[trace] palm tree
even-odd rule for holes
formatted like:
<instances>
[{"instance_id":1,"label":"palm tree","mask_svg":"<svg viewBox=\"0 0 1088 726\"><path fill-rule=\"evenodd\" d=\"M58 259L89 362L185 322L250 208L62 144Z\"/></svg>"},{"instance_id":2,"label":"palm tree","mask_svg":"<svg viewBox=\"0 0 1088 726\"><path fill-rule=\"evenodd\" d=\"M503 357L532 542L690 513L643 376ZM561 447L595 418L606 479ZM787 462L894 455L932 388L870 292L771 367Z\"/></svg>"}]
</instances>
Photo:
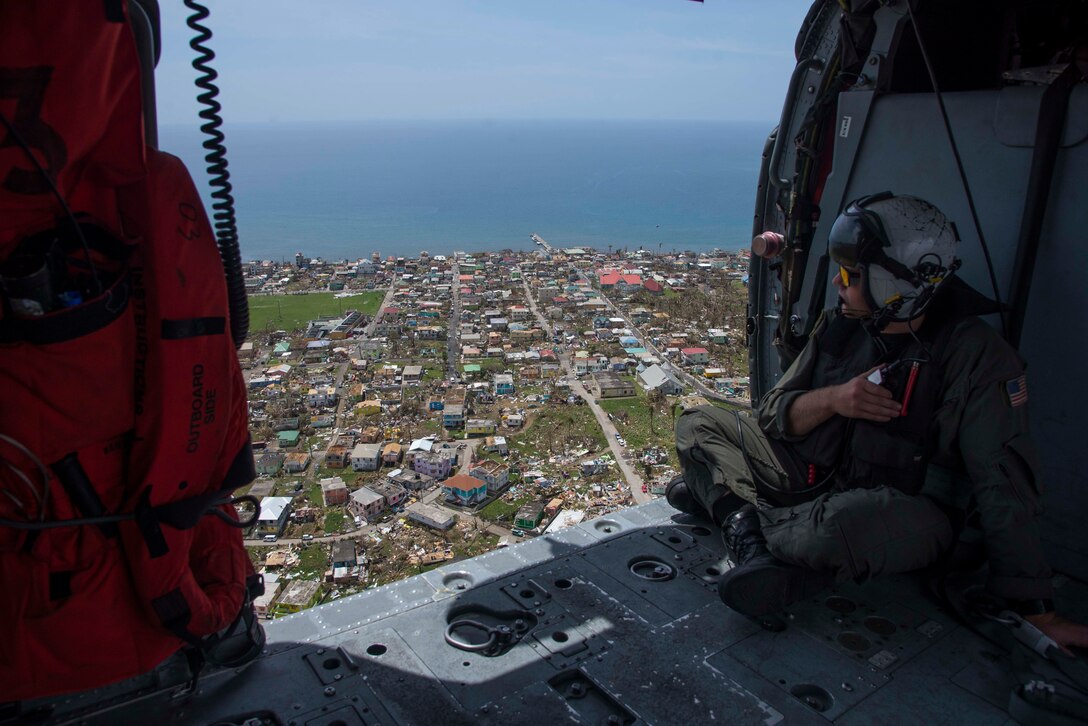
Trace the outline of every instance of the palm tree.
<instances>
[{"instance_id":1,"label":"palm tree","mask_svg":"<svg viewBox=\"0 0 1088 726\"><path fill-rule=\"evenodd\" d=\"M654 427L654 416L656 412L656 409L663 397L660 389L656 388L649 391L647 395L647 400L649 404L649 408L650 428L651 434L656 434Z\"/></svg>"}]
</instances>

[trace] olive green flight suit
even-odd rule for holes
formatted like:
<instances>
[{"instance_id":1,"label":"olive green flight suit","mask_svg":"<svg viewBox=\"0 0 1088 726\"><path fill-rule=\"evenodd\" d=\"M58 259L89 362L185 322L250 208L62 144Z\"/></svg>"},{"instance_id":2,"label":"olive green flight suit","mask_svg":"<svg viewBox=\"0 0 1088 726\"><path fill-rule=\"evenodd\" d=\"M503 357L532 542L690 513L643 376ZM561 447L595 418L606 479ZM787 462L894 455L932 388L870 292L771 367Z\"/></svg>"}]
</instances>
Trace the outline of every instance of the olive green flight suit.
<instances>
[{"instance_id":1,"label":"olive green flight suit","mask_svg":"<svg viewBox=\"0 0 1088 726\"><path fill-rule=\"evenodd\" d=\"M706 406L683 412L676 425L676 443L688 489L708 511L729 490L757 505L770 552L783 561L834 573L838 579L863 581L873 576L915 570L935 562L954 542L953 526L944 512L974 507L983 531L990 569L988 588L996 595L1018 600L1043 599L1052 597L1051 573L1044 559L1034 522L1040 512L1036 454L1028 433L1027 404L1011 405L1005 384L1024 374L1020 357L984 322L971 316L958 322L936 362L943 373L930 433L934 447L921 492L915 496L887 486L853 489L833 480L829 490L810 499L803 493L809 484L776 455L768 436L788 445L805 440L787 433L788 409L797 398L811 389L820 357L821 336L835 312L818 324L808 345L760 405L757 419ZM849 356L850 375L860 375L874 365L874 349L858 349Z\"/></svg>"}]
</instances>

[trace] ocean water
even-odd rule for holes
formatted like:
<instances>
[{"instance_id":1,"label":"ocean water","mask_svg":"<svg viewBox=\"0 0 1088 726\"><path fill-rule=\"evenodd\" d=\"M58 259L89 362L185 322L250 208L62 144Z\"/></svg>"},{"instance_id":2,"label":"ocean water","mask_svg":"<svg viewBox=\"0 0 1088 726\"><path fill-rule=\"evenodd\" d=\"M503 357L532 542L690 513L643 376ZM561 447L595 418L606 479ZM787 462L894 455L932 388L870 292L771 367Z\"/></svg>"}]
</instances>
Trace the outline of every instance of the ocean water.
<instances>
[{"instance_id":1,"label":"ocean water","mask_svg":"<svg viewBox=\"0 0 1088 726\"><path fill-rule=\"evenodd\" d=\"M455 250L532 249L531 232L558 246L670 250L738 249L749 244L759 162L764 141L772 125L734 122L527 121L463 122L383 122L235 125L225 127L243 259L291 259L297 251L330 259L353 258L377 251L383 255L448 254ZM189 127L166 126L160 129L160 147L183 158L202 190L207 186L197 123Z\"/></svg>"}]
</instances>

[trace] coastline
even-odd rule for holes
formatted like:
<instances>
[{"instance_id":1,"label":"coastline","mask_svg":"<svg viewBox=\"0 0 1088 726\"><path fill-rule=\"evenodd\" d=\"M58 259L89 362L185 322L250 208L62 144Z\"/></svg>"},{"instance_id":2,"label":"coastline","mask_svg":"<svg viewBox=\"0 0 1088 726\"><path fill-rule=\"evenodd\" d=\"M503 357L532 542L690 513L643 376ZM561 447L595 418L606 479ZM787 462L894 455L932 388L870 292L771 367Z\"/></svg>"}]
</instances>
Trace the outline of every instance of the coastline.
<instances>
[{"instance_id":1,"label":"coastline","mask_svg":"<svg viewBox=\"0 0 1088 726\"><path fill-rule=\"evenodd\" d=\"M332 259L379 255L451 254L455 251L533 250L529 234L536 231L557 246L656 252L728 250L748 246L759 158L767 128L764 124L721 122L478 122L370 122L323 124L228 124L225 129L243 259L290 260L296 252ZM199 129L168 126L161 128L162 147L183 158L200 188L206 186Z\"/></svg>"}]
</instances>

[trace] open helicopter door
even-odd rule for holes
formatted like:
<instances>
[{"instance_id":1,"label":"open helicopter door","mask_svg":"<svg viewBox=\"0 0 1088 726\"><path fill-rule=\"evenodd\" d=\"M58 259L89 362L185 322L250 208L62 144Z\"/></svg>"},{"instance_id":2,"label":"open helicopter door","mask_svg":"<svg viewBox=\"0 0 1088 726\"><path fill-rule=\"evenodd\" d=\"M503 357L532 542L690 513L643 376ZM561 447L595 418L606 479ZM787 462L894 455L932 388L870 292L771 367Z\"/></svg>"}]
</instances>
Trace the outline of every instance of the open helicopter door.
<instances>
[{"instance_id":1,"label":"open helicopter door","mask_svg":"<svg viewBox=\"0 0 1088 726\"><path fill-rule=\"evenodd\" d=\"M1007 313L988 320L1014 343L1027 361L1033 433L1041 453L1045 511L1041 529L1051 564L1058 570L1088 581L1088 534L1082 523L1088 508L1088 451L1083 444L1088 391L1075 369L1088 353L1088 318L1082 312L1085 295L1082 274L1088 267L1088 203L1088 85L1083 81L1085 9L1076 3L917 3L918 34L914 31L907 3L854 2L845 14L837 2L816 3L798 40L799 59L780 124L765 155L754 233L770 230L784 235L779 254L752 255L749 330L753 401L770 388L795 356L821 311L835 302L825 244L832 221L850 200L884 189L928 199L955 221L962 240L958 253L964 261L959 276L981 293L1005 302ZM933 93L932 67L940 93Z\"/></svg>"}]
</instances>

